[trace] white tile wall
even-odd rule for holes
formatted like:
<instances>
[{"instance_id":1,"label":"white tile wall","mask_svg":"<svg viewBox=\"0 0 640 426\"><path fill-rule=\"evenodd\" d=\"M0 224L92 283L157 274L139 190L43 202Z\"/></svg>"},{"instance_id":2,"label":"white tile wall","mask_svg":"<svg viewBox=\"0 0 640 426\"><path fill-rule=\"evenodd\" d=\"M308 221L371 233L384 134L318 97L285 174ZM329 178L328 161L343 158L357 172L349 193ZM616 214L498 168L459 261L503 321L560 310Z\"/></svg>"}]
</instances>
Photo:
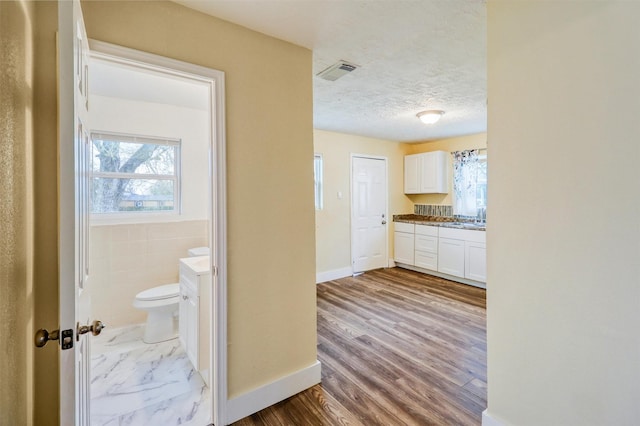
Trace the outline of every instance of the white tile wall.
<instances>
[{"instance_id":1,"label":"white tile wall","mask_svg":"<svg viewBox=\"0 0 640 426\"><path fill-rule=\"evenodd\" d=\"M180 258L187 257L188 248L208 245L208 220L142 224L92 226L91 230L90 261L90 287L93 317L101 320L112 328L145 322L145 313L131 306L135 295L142 290L163 284L178 282L178 263Z\"/></svg>"}]
</instances>

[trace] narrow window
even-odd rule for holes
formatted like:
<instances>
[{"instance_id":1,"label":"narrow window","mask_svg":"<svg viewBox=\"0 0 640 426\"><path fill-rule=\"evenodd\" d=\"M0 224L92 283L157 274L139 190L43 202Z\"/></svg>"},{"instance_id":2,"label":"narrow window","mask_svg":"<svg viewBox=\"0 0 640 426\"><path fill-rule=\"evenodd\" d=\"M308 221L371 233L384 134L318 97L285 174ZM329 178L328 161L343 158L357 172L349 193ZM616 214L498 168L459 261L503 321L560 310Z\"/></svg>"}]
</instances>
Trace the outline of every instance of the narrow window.
<instances>
[{"instance_id":1,"label":"narrow window","mask_svg":"<svg viewBox=\"0 0 640 426\"><path fill-rule=\"evenodd\" d=\"M323 206L323 158L321 154L314 154L314 174L315 196L315 210L322 210Z\"/></svg>"},{"instance_id":2,"label":"narrow window","mask_svg":"<svg viewBox=\"0 0 640 426\"><path fill-rule=\"evenodd\" d=\"M458 151L452 153L454 158L454 214L462 216L475 217L483 221L486 215L487 197L487 155L485 149L477 150Z\"/></svg>"},{"instance_id":3,"label":"narrow window","mask_svg":"<svg viewBox=\"0 0 640 426\"><path fill-rule=\"evenodd\" d=\"M180 199L180 175L179 170L180 140L106 133L92 133L91 182L91 214L155 212L168 212L179 213Z\"/></svg>"}]
</instances>

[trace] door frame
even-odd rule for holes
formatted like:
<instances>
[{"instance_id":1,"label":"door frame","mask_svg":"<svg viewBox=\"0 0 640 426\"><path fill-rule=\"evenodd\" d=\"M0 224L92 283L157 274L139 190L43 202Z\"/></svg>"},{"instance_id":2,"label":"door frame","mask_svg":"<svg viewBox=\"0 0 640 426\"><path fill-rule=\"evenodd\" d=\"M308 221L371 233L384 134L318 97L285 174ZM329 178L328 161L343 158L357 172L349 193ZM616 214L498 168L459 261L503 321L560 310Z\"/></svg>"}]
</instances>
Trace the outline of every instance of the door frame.
<instances>
[{"instance_id":1,"label":"door frame","mask_svg":"<svg viewBox=\"0 0 640 426\"><path fill-rule=\"evenodd\" d=\"M211 252L211 273L213 289L211 293L212 321L210 345L210 369L212 377L211 400L212 421L217 426L226 424L227 400L227 237L226 202L226 141L225 118L225 74L221 71L95 40L89 40L91 56L99 57L113 61L144 67L163 70L170 74L181 76L207 83L210 89L210 108L212 115L209 123L210 129L209 170L210 188L209 209L210 215L209 237ZM62 167L70 153L73 160L73 145L60 143L60 183L61 191L59 197L61 204L68 196L61 189L67 185L73 188L73 181L69 182L68 166ZM74 252L73 238L69 239L68 235L61 225L60 236L61 240L60 263L61 268L69 262L62 260ZM68 294L61 289L69 284L61 280L60 309L67 309L69 305ZM73 231L73 214L71 218L60 217L61 222L71 220L70 226ZM61 383L61 391L68 388L68 384ZM66 249L61 245L64 238ZM59 79L63 80L67 77L61 75ZM66 409L61 406L61 413Z\"/></svg>"},{"instance_id":2,"label":"door frame","mask_svg":"<svg viewBox=\"0 0 640 426\"><path fill-rule=\"evenodd\" d=\"M354 260L354 236L355 232L354 225L354 206L353 199L354 193L353 164L355 158L360 158L378 160L383 160L385 164L385 182L384 186L385 190L385 217L387 220L387 226L390 222L388 213L389 207L389 191L388 166L389 164L388 157L365 154L350 153L350 158L350 239L350 253L352 274L360 273L361 271L356 272L354 269L355 258ZM384 263L388 268L389 264L389 229L388 226L385 235L385 261Z\"/></svg>"}]
</instances>

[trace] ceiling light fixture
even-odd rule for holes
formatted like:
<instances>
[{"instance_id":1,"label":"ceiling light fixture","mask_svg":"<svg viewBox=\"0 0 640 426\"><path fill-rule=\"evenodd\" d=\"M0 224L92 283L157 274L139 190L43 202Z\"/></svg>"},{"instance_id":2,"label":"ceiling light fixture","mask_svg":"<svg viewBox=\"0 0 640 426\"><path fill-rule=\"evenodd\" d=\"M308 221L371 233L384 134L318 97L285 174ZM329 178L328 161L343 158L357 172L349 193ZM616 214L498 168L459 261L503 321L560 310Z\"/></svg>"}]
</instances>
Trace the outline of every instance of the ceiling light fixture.
<instances>
[{"instance_id":1,"label":"ceiling light fixture","mask_svg":"<svg viewBox=\"0 0 640 426\"><path fill-rule=\"evenodd\" d=\"M423 111L417 114L417 116L423 123L428 124L433 124L440 120L441 116L445 113L441 110L426 110L428 111Z\"/></svg>"}]
</instances>

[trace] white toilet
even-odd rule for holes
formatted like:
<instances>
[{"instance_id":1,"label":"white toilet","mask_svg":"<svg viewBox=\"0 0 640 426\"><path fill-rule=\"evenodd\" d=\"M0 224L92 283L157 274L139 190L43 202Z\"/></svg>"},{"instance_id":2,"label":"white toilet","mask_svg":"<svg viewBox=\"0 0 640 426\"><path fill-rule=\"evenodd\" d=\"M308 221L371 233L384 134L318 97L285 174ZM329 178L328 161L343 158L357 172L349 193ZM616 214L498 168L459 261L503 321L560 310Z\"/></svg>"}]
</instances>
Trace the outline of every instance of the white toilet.
<instances>
[{"instance_id":1,"label":"white toilet","mask_svg":"<svg viewBox=\"0 0 640 426\"><path fill-rule=\"evenodd\" d=\"M179 283L172 283L151 288L143 291L137 294L133 303L135 308L147 311L147 318L143 340L146 343L156 343L173 339L177 337L178 328L177 323L178 319L179 291ZM209 255L209 247L198 247L188 250L189 257L207 255Z\"/></svg>"}]
</instances>

